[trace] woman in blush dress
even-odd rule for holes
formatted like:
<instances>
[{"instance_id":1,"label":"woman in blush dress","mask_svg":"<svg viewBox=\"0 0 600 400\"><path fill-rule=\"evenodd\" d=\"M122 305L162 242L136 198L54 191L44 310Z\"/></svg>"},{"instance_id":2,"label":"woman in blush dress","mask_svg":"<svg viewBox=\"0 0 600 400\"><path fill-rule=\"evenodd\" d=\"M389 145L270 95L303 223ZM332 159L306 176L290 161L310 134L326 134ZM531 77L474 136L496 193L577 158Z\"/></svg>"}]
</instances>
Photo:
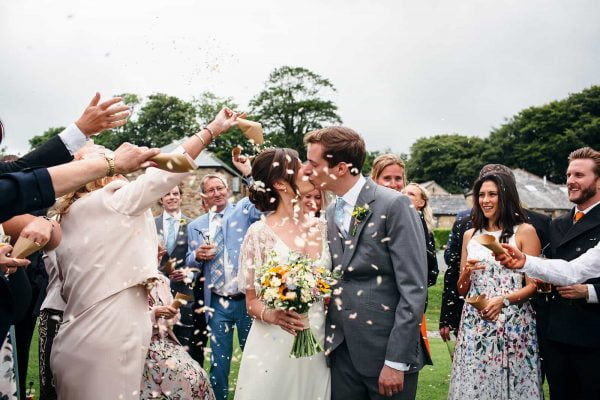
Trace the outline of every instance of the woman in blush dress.
<instances>
[{"instance_id":1,"label":"woman in blush dress","mask_svg":"<svg viewBox=\"0 0 600 400\"><path fill-rule=\"evenodd\" d=\"M448 399L455 400L469 399L492 400L500 399L525 400L542 399L540 364L534 312L528 299L536 292L536 283L521 273L504 268L495 259L491 251L478 242L477 237L484 234L494 236L498 242L512 244L528 255L540 255L541 246L534 227L529 225L521 207L514 181L507 174L493 173L484 176L476 181L473 192L477 197L471 215L473 227L465 233L463 241L460 276L458 282L458 292L467 299L463 308L454 357ZM469 298L474 298L485 294L487 303L480 311L468 302Z\"/></svg>"},{"instance_id":2,"label":"woman in blush dress","mask_svg":"<svg viewBox=\"0 0 600 400\"><path fill-rule=\"evenodd\" d=\"M134 181L129 182L122 177L110 177L96 181L61 199L57 205L57 213L61 215L62 243L56 250L57 263L62 282L61 293L66 302L62 324L54 342L50 359L59 400L99 399L139 399L142 374L152 332L148 308L147 290L160 275L157 268L156 250L158 246L156 230L150 208L159 198L189 175L185 173L173 173L150 168ZM175 152L188 154L193 160L211 140L237 123L237 114L225 107L210 125L188 139Z\"/></svg>"},{"instance_id":3,"label":"woman in blush dress","mask_svg":"<svg viewBox=\"0 0 600 400\"><path fill-rule=\"evenodd\" d=\"M241 249L240 266L240 287L245 287L248 313L255 318L247 340L240 367L235 396L236 400L329 400L331 379L323 351L311 357L289 358L296 332L303 329L303 323L298 313L267 308L256 295L255 270L265 263L269 255L274 251L280 261L285 263L291 252L299 253L313 259L317 265L331 269L331 259L326 239L326 227L324 222L304 213L298 203L301 196L314 190L314 186L303 176L301 163L295 150L287 149L265 150L255 158L251 174L256 182L251 188L250 199L261 211L270 212L265 218L255 223L249 228ZM323 301L312 305L308 313L312 331L320 344L324 342L325 317Z\"/></svg>"}]
</instances>

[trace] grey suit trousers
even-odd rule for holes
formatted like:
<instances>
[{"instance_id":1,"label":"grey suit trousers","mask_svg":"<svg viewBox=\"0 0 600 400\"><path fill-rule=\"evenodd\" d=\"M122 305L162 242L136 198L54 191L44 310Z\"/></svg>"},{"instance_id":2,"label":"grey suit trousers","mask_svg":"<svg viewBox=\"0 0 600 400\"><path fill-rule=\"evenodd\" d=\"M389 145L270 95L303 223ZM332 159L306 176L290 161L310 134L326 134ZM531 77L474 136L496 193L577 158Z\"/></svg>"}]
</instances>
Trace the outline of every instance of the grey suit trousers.
<instances>
[{"instance_id":1,"label":"grey suit trousers","mask_svg":"<svg viewBox=\"0 0 600 400\"><path fill-rule=\"evenodd\" d=\"M331 366L331 375L332 383L331 400L414 400L416 395L419 372L405 373L404 382L404 390L401 392L389 397L379 395L378 377L366 377L357 372L353 364L345 340L330 354Z\"/></svg>"}]
</instances>

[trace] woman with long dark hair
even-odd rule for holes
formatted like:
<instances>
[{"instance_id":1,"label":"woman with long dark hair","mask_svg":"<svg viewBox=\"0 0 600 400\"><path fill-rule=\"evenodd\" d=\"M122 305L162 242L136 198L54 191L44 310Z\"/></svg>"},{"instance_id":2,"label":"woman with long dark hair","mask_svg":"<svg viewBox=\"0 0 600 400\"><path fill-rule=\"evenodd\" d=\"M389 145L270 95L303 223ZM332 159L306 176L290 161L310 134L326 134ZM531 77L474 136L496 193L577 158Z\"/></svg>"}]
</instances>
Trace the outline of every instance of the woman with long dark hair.
<instances>
[{"instance_id":1,"label":"woman with long dark hair","mask_svg":"<svg viewBox=\"0 0 600 400\"><path fill-rule=\"evenodd\" d=\"M526 218L520 205L518 194L513 180L505 174L495 173L483 176L475 182L473 192L476 199L471 215L473 227L464 234L458 292L468 300L463 308L453 365L448 399L542 399L540 365L534 312L528 300L536 291L535 283L523 274L504 269L495 259L492 253L476 239L481 235L492 235L501 243L510 243L529 255L539 255L542 248L534 227L526 223ZM482 295L486 297L478 303L480 310L468 301Z\"/></svg>"}]
</instances>

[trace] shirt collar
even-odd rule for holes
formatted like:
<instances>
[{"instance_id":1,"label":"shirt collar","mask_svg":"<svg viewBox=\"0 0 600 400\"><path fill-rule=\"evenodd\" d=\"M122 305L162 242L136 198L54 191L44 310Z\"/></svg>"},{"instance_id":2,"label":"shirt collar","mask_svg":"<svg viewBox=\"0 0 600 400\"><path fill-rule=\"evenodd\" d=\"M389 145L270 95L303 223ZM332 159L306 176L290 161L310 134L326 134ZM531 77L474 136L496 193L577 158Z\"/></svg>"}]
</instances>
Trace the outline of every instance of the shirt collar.
<instances>
[{"instance_id":1,"label":"shirt collar","mask_svg":"<svg viewBox=\"0 0 600 400\"><path fill-rule=\"evenodd\" d=\"M359 175L359 179L355 183L342 197L342 198L349 206L354 207L356 204L361 191L367 180L361 175Z\"/></svg>"},{"instance_id":2,"label":"shirt collar","mask_svg":"<svg viewBox=\"0 0 600 400\"><path fill-rule=\"evenodd\" d=\"M182 218L182 214L180 209L173 217L177 220L175 221L180 221ZM163 211L163 221L166 222L172 215L170 214L165 211Z\"/></svg>"},{"instance_id":3,"label":"shirt collar","mask_svg":"<svg viewBox=\"0 0 600 400\"><path fill-rule=\"evenodd\" d=\"M575 207L575 213L579 211L583 212L585 214L589 213L592 209L600 204L600 201L596 203L583 210L580 210Z\"/></svg>"}]
</instances>

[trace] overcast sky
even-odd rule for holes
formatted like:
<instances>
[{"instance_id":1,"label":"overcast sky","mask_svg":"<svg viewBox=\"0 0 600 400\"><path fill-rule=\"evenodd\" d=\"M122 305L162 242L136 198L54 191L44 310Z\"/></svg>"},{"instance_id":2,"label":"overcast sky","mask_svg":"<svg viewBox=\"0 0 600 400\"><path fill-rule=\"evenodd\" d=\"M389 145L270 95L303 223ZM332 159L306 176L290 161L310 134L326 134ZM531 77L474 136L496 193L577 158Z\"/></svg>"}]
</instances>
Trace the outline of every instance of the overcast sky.
<instances>
[{"instance_id":1,"label":"overcast sky","mask_svg":"<svg viewBox=\"0 0 600 400\"><path fill-rule=\"evenodd\" d=\"M52 126L66 125L77 118L96 90L107 96L125 91L145 95L160 91L187 100L204 91L232 97L243 106L260 91L271 70L282 65L303 66L331 80L338 90L332 97L345 124L364 135L369 150L381 150L389 146L395 152L406 152L417 138L445 133L483 136L524 107L544 104L600 82L600 2L596 0L475 1L391 0L246 0L213 1L201 0L87 1L59 0L0 0L0 116L7 126L8 137L4 144L13 152L28 150L28 139Z\"/></svg>"}]
</instances>

